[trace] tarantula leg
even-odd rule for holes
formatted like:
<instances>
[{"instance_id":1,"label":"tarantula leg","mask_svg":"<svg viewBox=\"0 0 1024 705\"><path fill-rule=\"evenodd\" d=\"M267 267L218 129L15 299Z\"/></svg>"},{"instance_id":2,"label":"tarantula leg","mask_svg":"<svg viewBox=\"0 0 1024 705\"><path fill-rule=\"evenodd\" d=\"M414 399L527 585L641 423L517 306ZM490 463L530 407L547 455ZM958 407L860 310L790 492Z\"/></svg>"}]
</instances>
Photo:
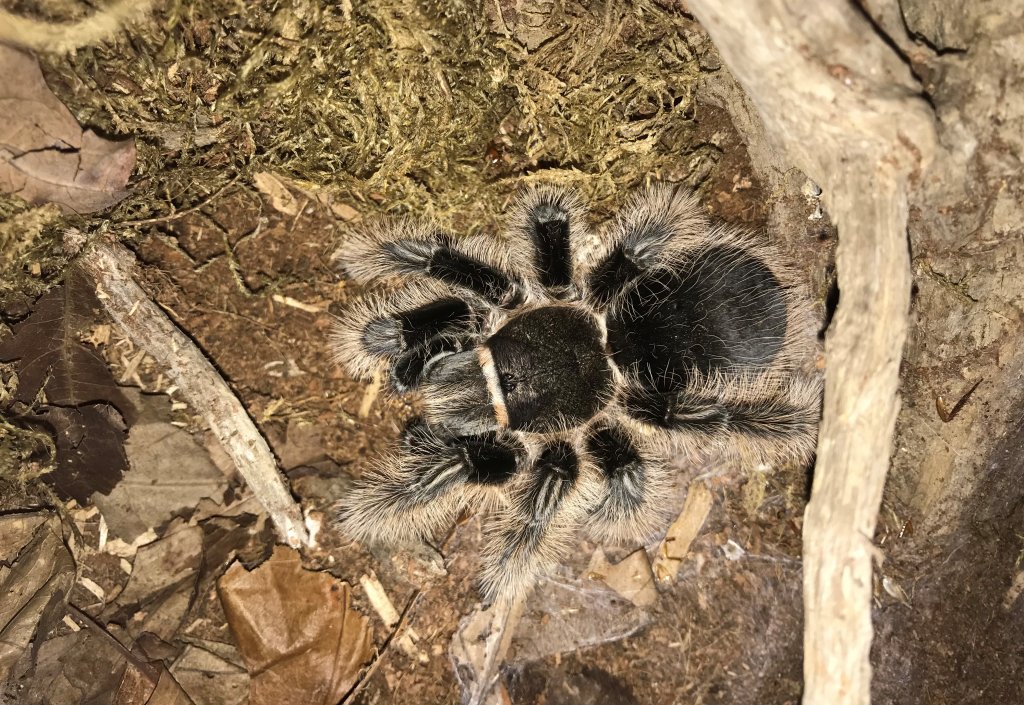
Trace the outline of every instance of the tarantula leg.
<instances>
[{"instance_id":1,"label":"tarantula leg","mask_svg":"<svg viewBox=\"0 0 1024 705\"><path fill-rule=\"evenodd\" d=\"M507 259L501 252L495 250L495 245L482 240L476 240L458 243L449 235L435 228L417 225L409 221L400 221L356 234L334 255L347 275L358 281L367 282L388 275L424 275L452 286L476 293L489 302L500 307L514 307L523 300L522 285L486 259Z\"/></svg>"},{"instance_id":2,"label":"tarantula leg","mask_svg":"<svg viewBox=\"0 0 1024 705\"><path fill-rule=\"evenodd\" d=\"M736 447L741 455L757 462L771 463L788 460L806 462L814 452L820 409L821 384L815 379L788 378L780 379L769 376L758 380L720 378L675 392L660 392L646 388L633 388L621 401L628 414L641 422L678 434L698 448Z\"/></svg>"},{"instance_id":3,"label":"tarantula leg","mask_svg":"<svg viewBox=\"0 0 1024 705\"><path fill-rule=\"evenodd\" d=\"M409 287L393 294L369 297L359 302L336 320L332 335L336 356L356 377L365 377L376 370L382 362L389 364L392 384L399 391L406 391L419 385L433 361L445 355L472 347L479 332L482 317L465 301L452 297L446 288L437 285L432 287Z\"/></svg>"},{"instance_id":4,"label":"tarantula leg","mask_svg":"<svg viewBox=\"0 0 1024 705\"><path fill-rule=\"evenodd\" d=\"M488 600L521 595L532 586L537 578L557 564L573 534L573 530L589 509L593 498L588 496L581 478L581 462L573 447L565 441L556 441L547 445L541 453L528 479L514 491L509 504L489 535L485 562L482 573L482 589Z\"/></svg>"},{"instance_id":5,"label":"tarantula leg","mask_svg":"<svg viewBox=\"0 0 1024 705\"><path fill-rule=\"evenodd\" d=\"M406 429L398 455L363 476L340 504L338 516L342 531L353 538L388 542L429 537L453 522L463 507L487 488L501 486L512 478L525 455L525 448L512 436L493 433L444 439L437 436L422 422L414 421Z\"/></svg>"},{"instance_id":6,"label":"tarantula leg","mask_svg":"<svg viewBox=\"0 0 1024 705\"><path fill-rule=\"evenodd\" d=\"M608 539L614 541L643 538L651 534L666 517L663 503L667 495L667 474L662 459L646 451L639 439L632 437L623 426L607 425L592 430L586 440L586 451L599 470L605 485L604 496L594 509L587 521L591 533L601 540Z\"/></svg>"},{"instance_id":7,"label":"tarantula leg","mask_svg":"<svg viewBox=\"0 0 1024 705\"><path fill-rule=\"evenodd\" d=\"M513 210L511 217L513 231L521 233L531 246L534 272L539 282L557 298L568 298L575 294L573 253L575 241L587 232L586 212L578 196L574 191L551 186L542 186L530 190L520 197Z\"/></svg>"},{"instance_id":8,"label":"tarantula leg","mask_svg":"<svg viewBox=\"0 0 1024 705\"><path fill-rule=\"evenodd\" d=\"M513 307L522 302L522 293L520 284L498 269L459 250L449 236L438 233L433 240L402 240L389 243L384 246L398 267L409 273L420 272L453 286L473 291L496 306Z\"/></svg>"},{"instance_id":9,"label":"tarantula leg","mask_svg":"<svg viewBox=\"0 0 1024 705\"><path fill-rule=\"evenodd\" d=\"M587 283L592 298L601 306L606 305L632 281L649 268L665 261L668 255L682 248L691 247L698 242L698 233L707 228L707 221L701 212L697 198L684 190L666 186L651 189L634 197L619 214L606 235L610 242L610 249L588 274Z\"/></svg>"}]
</instances>

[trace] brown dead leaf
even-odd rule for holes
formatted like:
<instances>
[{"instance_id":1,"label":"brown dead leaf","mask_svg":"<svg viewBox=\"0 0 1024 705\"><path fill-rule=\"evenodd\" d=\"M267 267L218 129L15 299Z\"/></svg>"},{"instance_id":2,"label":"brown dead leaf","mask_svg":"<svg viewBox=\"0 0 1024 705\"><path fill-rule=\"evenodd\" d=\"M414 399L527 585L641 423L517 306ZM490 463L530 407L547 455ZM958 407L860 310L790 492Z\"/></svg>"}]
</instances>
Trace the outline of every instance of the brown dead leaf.
<instances>
[{"instance_id":1,"label":"brown dead leaf","mask_svg":"<svg viewBox=\"0 0 1024 705\"><path fill-rule=\"evenodd\" d=\"M161 667L154 676L152 668L142 667L129 661L117 692L111 705L194 705L194 703L166 669Z\"/></svg>"},{"instance_id":2,"label":"brown dead leaf","mask_svg":"<svg viewBox=\"0 0 1024 705\"><path fill-rule=\"evenodd\" d=\"M357 221L361 219L361 214L353 207L344 203L331 203L330 208L331 212L336 216L347 222Z\"/></svg>"},{"instance_id":3,"label":"brown dead leaf","mask_svg":"<svg viewBox=\"0 0 1024 705\"><path fill-rule=\"evenodd\" d=\"M203 561L203 530L195 525L176 529L172 527L164 538L141 547L137 552L129 582L103 614L106 622L123 622L134 637L144 631L150 633L169 641L176 633L193 600L197 580Z\"/></svg>"},{"instance_id":4,"label":"brown dead leaf","mask_svg":"<svg viewBox=\"0 0 1024 705\"><path fill-rule=\"evenodd\" d=\"M268 197L273 208L279 212L291 216L297 215L300 207L299 202L280 178L268 172L257 172L253 177L254 184L261 193Z\"/></svg>"},{"instance_id":5,"label":"brown dead leaf","mask_svg":"<svg viewBox=\"0 0 1024 705\"><path fill-rule=\"evenodd\" d=\"M99 305L90 283L77 268L69 268L63 284L51 290L36 302L31 314L13 328L13 335L0 342L0 361L14 361L19 383L13 398L31 407L42 397L46 404L38 413L26 415L24 421L45 426L54 434L57 451L57 471L45 476L63 498L73 497L83 503L95 492L109 493L128 467L124 451L125 425L134 422L135 409L117 385L102 356L93 348L80 342L95 326Z\"/></svg>"},{"instance_id":6,"label":"brown dead leaf","mask_svg":"<svg viewBox=\"0 0 1024 705\"><path fill-rule=\"evenodd\" d=\"M361 667L372 655L372 637L367 618L350 607L350 586L325 573L303 570L298 552L278 545L270 559L250 572L236 562L218 582L218 591L230 627L252 678L250 700L251 705L274 705L287 702L334 705L355 685Z\"/></svg>"},{"instance_id":7,"label":"brown dead leaf","mask_svg":"<svg viewBox=\"0 0 1024 705\"><path fill-rule=\"evenodd\" d=\"M143 395L127 390L132 403L140 412L136 423L130 428L124 448L131 470L106 496L96 492L91 500L101 511L113 536L130 542L150 528L158 528L170 520L174 514L195 508L204 497L222 501L228 480L213 463L206 449L184 430L170 423L171 406L169 397L161 395Z\"/></svg>"},{"instance_id":8,"label":"brown dead leaf","mask_svg":"<svg viewBox=\"0 0 1024 705\"><path fill-rule=\"evenodd\" d=\"M85 620L85 625L76 632L52 638L42 643L37 667L25 676L20 683L18 705L152 705L194 705L160 661L147 662L118 642L113 635L91 620Z\"/></svg>"},{"instance_id":9,"label":"brown dead leaf","mask_svg":"<svg viewBox=\"0 0 1024 705\"><path fill-rule=\"evenodd\" d=\"M286 472L301 466L311 465L327 458L323 442L324 428L319 425L291 419L282 439L281 433L275 429L271 432L269 441L279 459L281 466Z\"/></svg>"},{"instance_id":10,"label":"brown dead leaf","mask_svg":"<svg viewBox=\"0 0 1024 705\"><path fill-rule=\"evenodd\" d=\"M109 493L121 479L128 466L124 450L125 428L116 410L107 404L87 404L76 408L48 407L40 414L24 417L28 420L41 424L53 434L57 453L57 469L42 478L64 499L73 498L84 504L93 493Z\"/></svg>"},{"instance_id":11,"label":"brown dead leaf","mask_svg":"<svg viewBox=\"0 0 1024 705\"><path fill-rule=\"evenodd\" d=\"M188 645L170 669L177 681L197 705L242 705L248 702L249 676L245 669L201 647Z\"/></svg>"},{"instance_id":12,"label":"brown dead leaf","mask_svg":"<svg viewBox=\"0 0 1024 705\"><path fill-rule=\"evenodd\" d=\"M0 683L4 682L11 669L28 647L34 634L38 634L35 649L65 614L66 601L75 579L75 563L70 551L64 543L59 516L38 512L7 515L0 517L0 560L10 565L0 573ZM12 544L28 541L17 546Z\"/></svg>"},{"instance_id":13,"label":"brown dead leaf","mask_svg":"<svg viewBox=\"0 0 1024 705\"><path fill-rule=\"evenodd\" d=\"M106 402L113 405L131 423L134 417L134 408L117 385L102 356L94 349L82 343L81 339L90 333L100 315L100 306L90 280L76 268L69 268L63 283L38 299L28 317L13 327L13 335L0 343L0 361L15 361L19 384L14 396L19 401L31 406L42 389L48 404L55 406L76 406L93 402Z\"/></svg>"},{"instance_id":14,"label":"brown dead leaf","mask_svg":"<svg viewBox=\"0 0 1024 705\"><path fill-rule=\"evenodd\" d=\"M65 212L88 213L106 209L127 196L125 186L135 166L136 154L134 139L113 141L100 137L90 130L83 131L69 111L47 87L37 61L27 53L0 44L0 104L4 118L0 123L0 191L17 195L32 204L51 202L59 204Z\"/></svg>"}]
</instances>

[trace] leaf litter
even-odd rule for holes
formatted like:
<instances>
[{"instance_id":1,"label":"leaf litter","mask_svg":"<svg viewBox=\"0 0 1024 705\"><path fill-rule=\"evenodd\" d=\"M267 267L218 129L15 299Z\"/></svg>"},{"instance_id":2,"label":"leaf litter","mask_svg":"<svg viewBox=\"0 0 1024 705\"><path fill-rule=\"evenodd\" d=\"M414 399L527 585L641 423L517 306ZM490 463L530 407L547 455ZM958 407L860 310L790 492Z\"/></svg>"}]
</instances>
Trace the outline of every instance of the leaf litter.
<instances>
[{"instance_id":1,"label":"leaf litter","mask_svg":"<svg viewBox=\"0 0 1024 705\"><path fill-rule=\"evenodd\" d=\"M269 560L250 571L240 564L233 565L218 582L218 590L231 629L251 676L250 704L255 705L276 705L283 702L302 702L314 705L335 705L356 685L361 667L373 653L372 635L367 620L350 607L350 586L324 573L304 570L297 552L286 547L277 547Z\"/></svg>"},{"instance_id":2,"label":"leaf litter","mask_svg":"<svg viewBox=\"0 0 1024 705\"><path fill-rule=\"evenodd\" d=\"M56 469L45 477L63 499L73 497L83 503L95 492L110 493L129 467L123 446L127 428L135 419L136 410L116 382L105 360L97 350L82 341L97 321L99 304L91 284L74 266L66 272L65 281L37 300L29 316L13 327L12 335L0 343L0 361L13 362L18 381L12 397L18 406L11 406L11 416L23 423L41 425L53 432L56 448Z\"/></svg>"},{"instance_id":3,"label":"leaf litter","mask_svg":"<svg viewBox=\"0 0 1024 705\"><path fill-rule=\"evenodd\" d=\"M121 201L128 193L125 186L135 166L136 154L134 139L116 141L108 140L87 129L83 131L71 113L48 88L36 60L29 53L0 44L0 149L0 192L15 194L31 204L56 203L66 212L83 214L103 210Z\"/></svg>"}]
</instances>

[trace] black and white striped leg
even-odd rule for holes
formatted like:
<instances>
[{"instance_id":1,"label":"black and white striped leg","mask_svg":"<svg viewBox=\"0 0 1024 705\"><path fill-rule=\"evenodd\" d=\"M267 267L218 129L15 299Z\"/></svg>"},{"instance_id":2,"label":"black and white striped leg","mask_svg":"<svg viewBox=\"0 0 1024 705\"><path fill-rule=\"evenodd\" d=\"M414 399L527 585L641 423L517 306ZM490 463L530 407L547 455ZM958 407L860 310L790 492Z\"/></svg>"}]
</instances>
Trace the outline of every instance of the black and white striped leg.
<instances>
[{"instance_id":1,"label":"black and white striped leg","mask_svg":"<svg viewBox=\"0 0 1024 705\"><path fill-rule=\"evenodd\" d=\"M532 254L532 264L534 276L553 298L563 299L574 298L578 293L575 278L574 246L588 231L585 209L575 191L552 186L542 186L526 192L515 205L510 218L512 228L528 244Z\"/></svg>"},{"instance_id":2,"label":"black and white striped leg","mask_svg":"<svg viewBox=\"0 0 1024 705\"><path fill-rule=\"evenodd\" d=\"M423 422L415 421L406 428L399 453L362 477L348 495L339 504L338 518L343 532L352 538L385 542L427 538L454 522L463 507L485 501L488 488L498 488L509 482L525 458L525 449L514 437L493 433L445 439L437 436Z\"/></svg>"},{"instance_id":3,"label":"black and white striped leg","mask_svg":"<svg viewBox=\"0 0 1024 705\"><path fill-rule=\"evenodd\" d=\"M735 379L721 378L673 392L664 393L634 386L622 399L622 405L631 417L651 426L677 433L676 437L691 444L693 450L734 448L744 457L757 463L772 463L789 461L806 462L814 453L820 410L821 385L819 379L807 377L784 377L768 375L754 379Z\"/></svg>"},{"instance_id":4,"label":"black and white striped leg","mask_svg":"<svg viewBox=\"0 0 1024 705\"><path fill-rule=\"evenodd\" d=\"M621 425L598 425L590 431L586 440L587 454L599 471L605 487L604 495L586 521L592 535L599 540L617 541L643 539L661 527L667 517L665 504L668 499L668 477L663 459Z\"/></svg>"},{"instance_id":5,"label":"black and white striped leg","mask_svg":"<svg viewBox=\"0 0 1024 705\"><path fill-rule=\"evenodd\" d=\"M512 598L523 594L535 583L536 579L556 565L568 546L576 528L596 501L595 489L582 476L583 466L573 446L564 441L553 441L543 449L528 475L513 491L506 509L492 527L488 538L482 575L482 589L487 599Z\"/></svg>"},{"instance_id":6,"label":"black and white striped leg","mask_svg":"<svg viewBox=\"0 0 1024 705\"><path fill-rule=\"evenodd\" d=\"M400 221L396 223L380 225L352 234L347 242L335 253L335 258L347 276L356 281L367 282L387 276L421 275L463 290L474 293L495 306L510 308L521 303L524 293L522 284L501 269L508 256L493 243L483 240L456 241L452 236L432 226L419 225L410 221Z\"/></svg>"},{"instance_id":7,"label":"black and white striped leg","mask_svg":"<svg viewBox=\"0 0 1024 705\"><path fill-rule=\"evenodd\" d=\"M692 246L698 241L697 233L706 227L706 218L702 215L696 197L683 190L663 186L652 189L633 198L623 209L605 234L608 250L587 275L587 285L592 298L600 305L606 305L631 282L647 269L664 262L677 250Z\"/></svg>"},{"instance_id":8,"label":"black and white striped leg","mask_svg":"<svg viewBox=\"0 0 1024 705\"><path fill-rule=\"evenodd\" d=\"M418 387L433 360L470 348L475 344L484 316L463 299L453 297L447 287L415 285L388 296L371 296L359 301L335 321L333 339L336 357L357 377L366 377L379 369L382 363L388 365L392 384L397 391L403 392Z\"/></svg>"}]
</instances>

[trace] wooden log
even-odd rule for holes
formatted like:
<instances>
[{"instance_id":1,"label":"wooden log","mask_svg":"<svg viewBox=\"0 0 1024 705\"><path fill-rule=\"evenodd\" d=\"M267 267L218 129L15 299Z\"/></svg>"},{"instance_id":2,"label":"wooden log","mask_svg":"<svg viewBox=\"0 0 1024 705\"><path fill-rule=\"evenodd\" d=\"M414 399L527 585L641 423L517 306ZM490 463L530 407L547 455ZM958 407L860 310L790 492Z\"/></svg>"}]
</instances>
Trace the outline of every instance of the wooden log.
<instances>
[{"instance_id":1,"label":"wooden log","mask_svg":"<svg viewBox=\"0 0 1024 705\"><path fill-rule=\"evenodd\" d=\"M785 157L824 189L823 197L839 233L837 265L841 301L826 341L826 386L815 477L804 525L804 705L867 705L870 701L870 666L873 535L892 448L892 438L899 405L899 369L908 326L911 276L907 236L908 190L917 184L936 150L934 119L907 67L856 6L847 0L802 3L791 0L689 0L689 6L712 38L724 61L755 104L769 136L779 144Z\"/></svg>"}]
</instances>

